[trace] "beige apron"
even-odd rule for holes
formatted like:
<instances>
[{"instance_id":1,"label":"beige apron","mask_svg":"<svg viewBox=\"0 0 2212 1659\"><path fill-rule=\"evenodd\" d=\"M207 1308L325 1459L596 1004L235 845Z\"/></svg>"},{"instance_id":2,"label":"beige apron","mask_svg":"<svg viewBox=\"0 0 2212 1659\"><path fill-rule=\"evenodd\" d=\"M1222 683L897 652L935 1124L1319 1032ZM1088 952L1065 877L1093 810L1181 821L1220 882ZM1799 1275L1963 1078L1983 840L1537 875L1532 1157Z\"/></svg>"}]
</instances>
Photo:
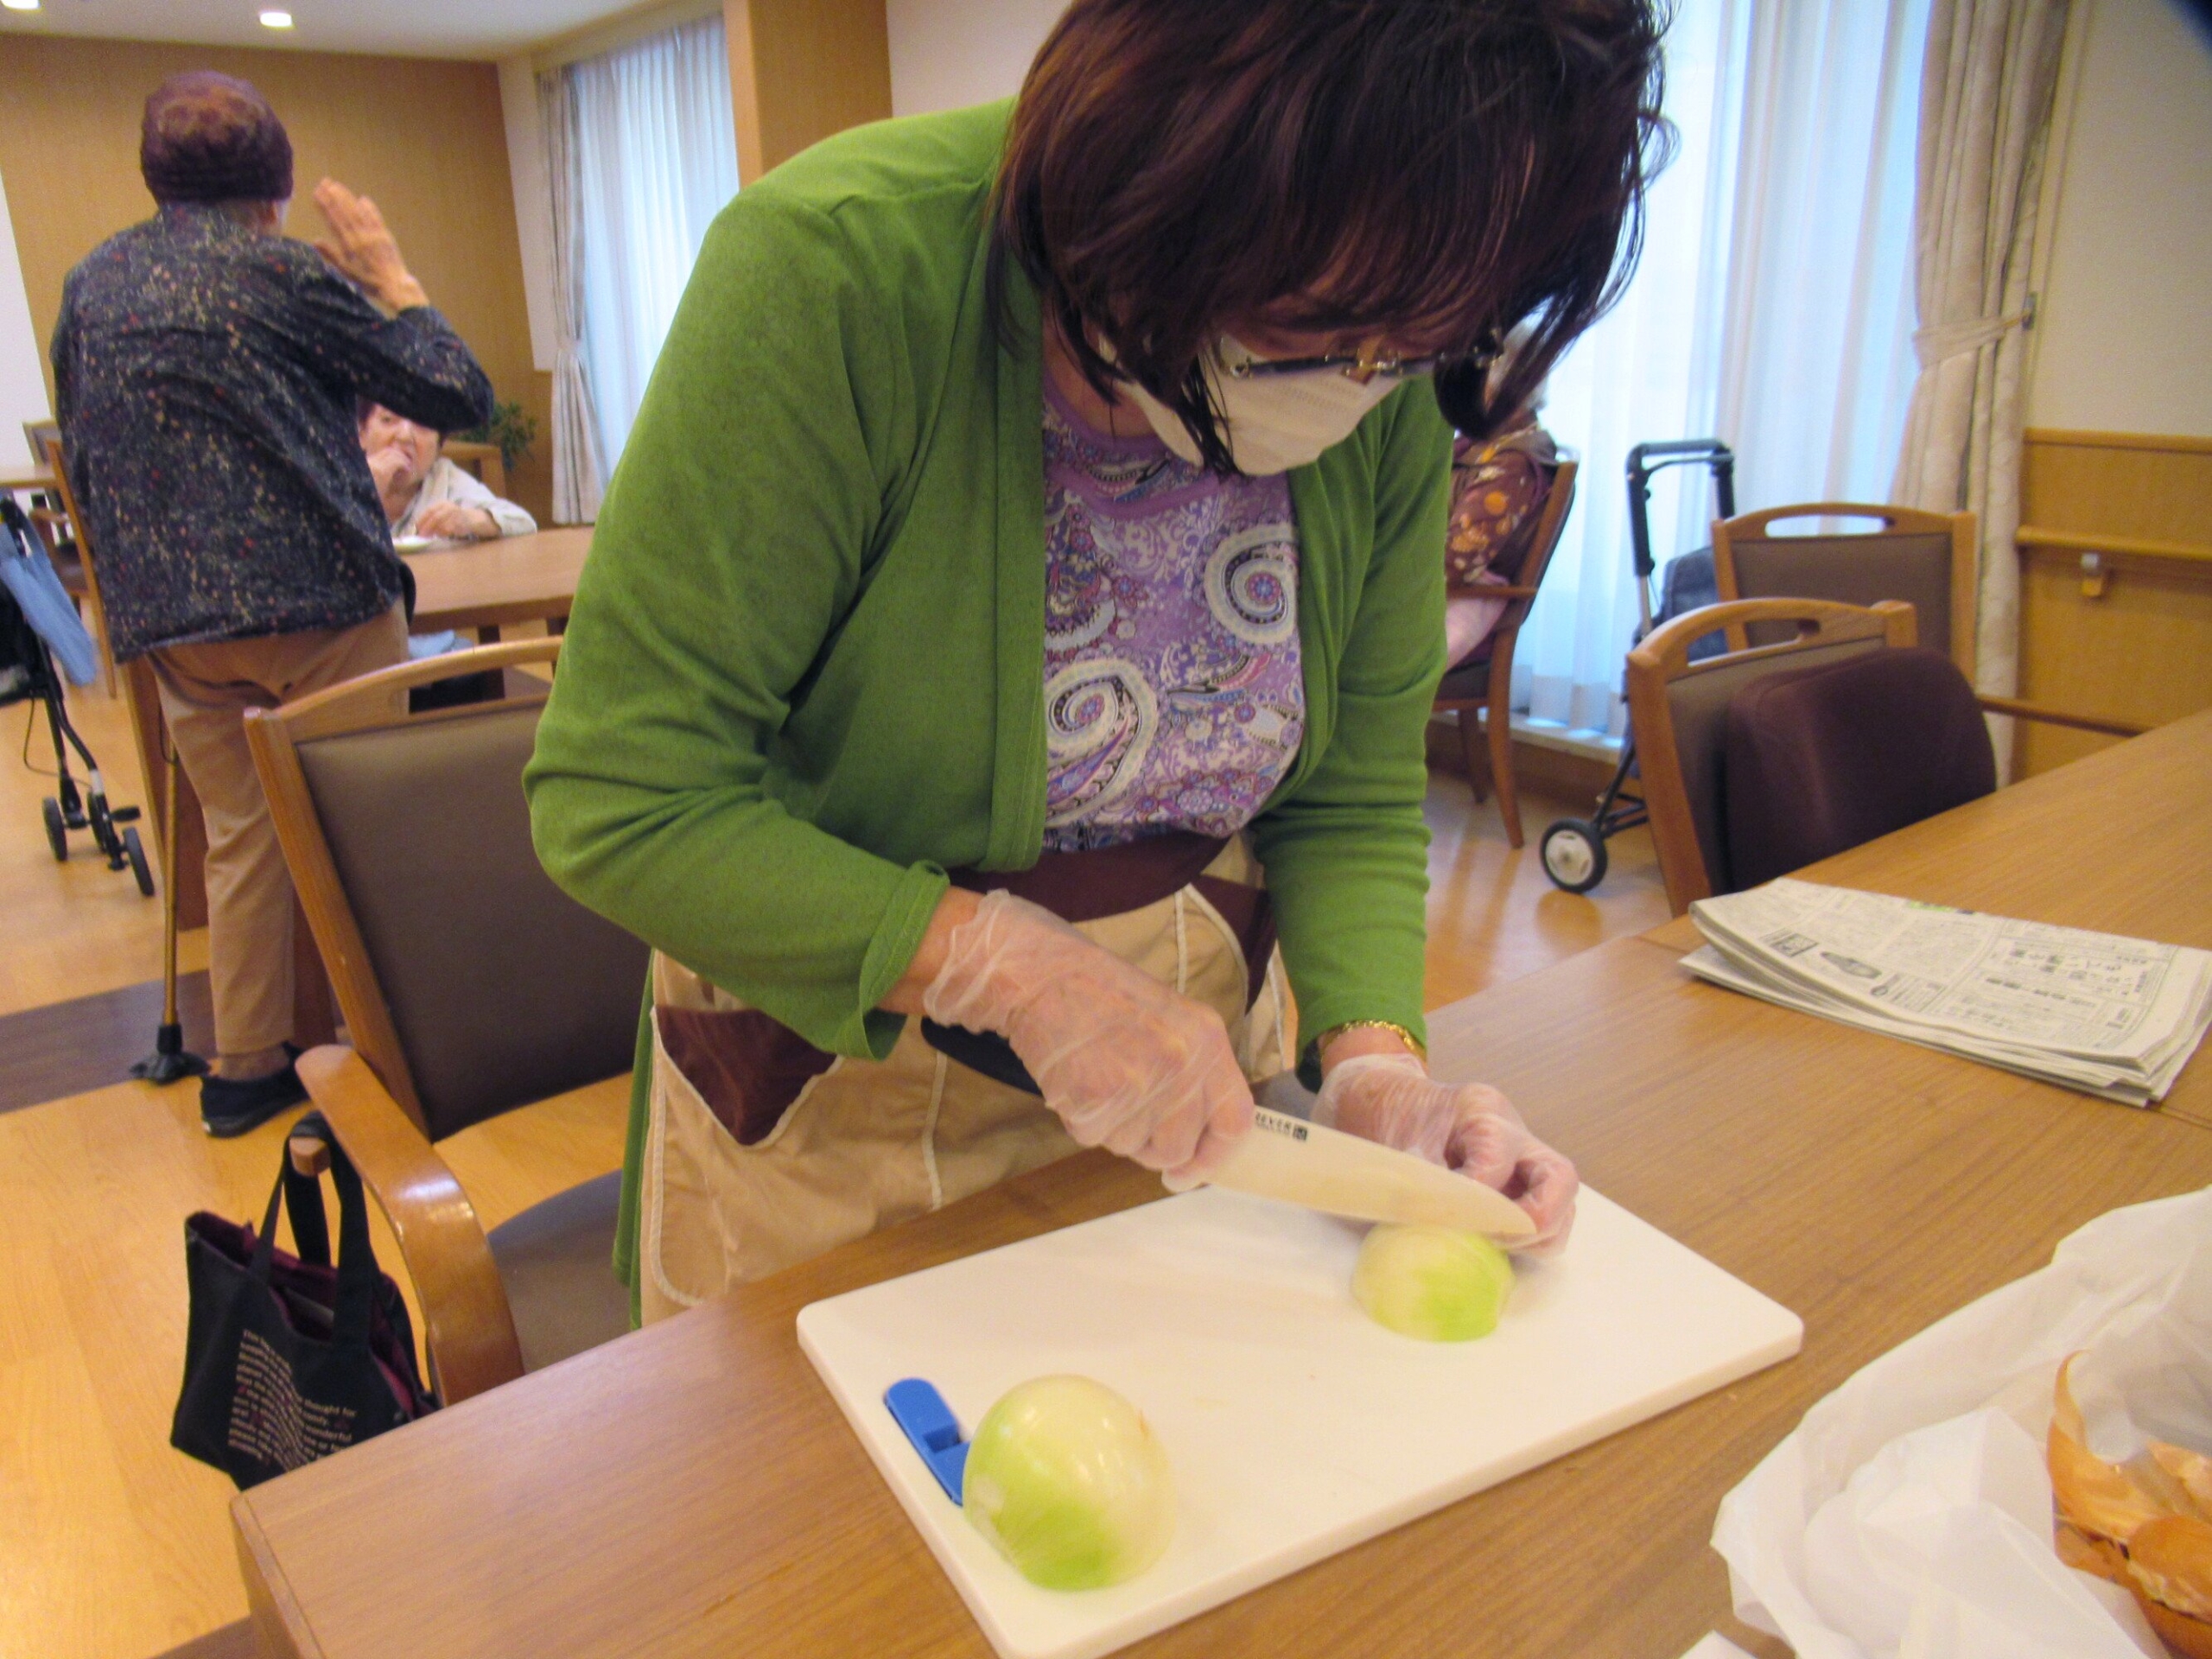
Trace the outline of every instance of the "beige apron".
<instances>
[{"instance_id":1,"label":"beige apron","mask_svg":"<svg viewBox=\"0 0 2212 1659\"><path fill-rule=\"evenodd\" d=\"M901 1220L922 1214L1077 1150L1076 1144L1038 1096L982 1075L930 1046L914 1019L881 1063L831 1056L658 952L652 962L654 1027L650 1122L640 1198L640 1301L648 1323ZM965 887L1006 887L1065 916L1096 943L1222 1014L1240 1063L1255 1080L1294 1064L1294 1038L1258 867L1242 837L1224 843L1184 835L1093 854L1048 855L1035 873L957 879ZM1149 899L1106 914L1087 913L1135 895Z\"/></svg>"}]
</instances>

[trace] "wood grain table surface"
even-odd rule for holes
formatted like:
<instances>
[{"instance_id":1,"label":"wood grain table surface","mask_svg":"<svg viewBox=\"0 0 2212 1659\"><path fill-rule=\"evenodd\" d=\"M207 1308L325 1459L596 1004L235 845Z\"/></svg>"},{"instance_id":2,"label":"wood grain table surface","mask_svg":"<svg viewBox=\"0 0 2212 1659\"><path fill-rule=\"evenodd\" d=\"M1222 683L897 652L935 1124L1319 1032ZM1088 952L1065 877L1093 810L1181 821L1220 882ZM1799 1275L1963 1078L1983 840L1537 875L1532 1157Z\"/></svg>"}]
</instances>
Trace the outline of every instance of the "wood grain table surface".
<instances>
[{"instance_id":1,"label":"wood grain table surface","mask_svg":"<svg viewBox=\"0 0 2212 1659\"><path fill-rule=\"evenodd\" d=\"M416 582L416 607L410 626L417 633L454 629L492 630L524 621L557 621L568 616L592 537L591 526L548 528L537 533L404 556Z\"/></svg>"},{"instance_id":2,"label":"wood grain table surface","mask_svg":"<svg viewBox=\"0 0 2212 1659\"><path fill-rule=\"evenodd\" d=\"M1431 1027L1439 1071L1498 1083L1599 1190L1803 1316L1808 1337L1798 1357L1344 1553L1138 1645L1141 1655L1621 1655L1675 1659L1707 1629L1732 1627L1722 1564L1707 1546L1717 1502L1824 1393L1927 1324L2043 1263L2063 1236L2111 1208L2212 1184L2212 1135L2172 1115L2119 1106L1777 1008L1689 980L1666 937L1615 942L1439 1012ZM852 1246L240 1496L233 1509L250 1595L272 1652L321 1656L826 1654L984 1656L988 1647L798 1349L792 1320L809 1301L1158 1197L1157 1181L1103 1154L1085 1154ZM2210 720L1964 810L1974 818L1910 832L1853 855L1866 886L1939 880L1938 861L1985 872L2007 861L2069 904L2063 861L2103 859L2123 826L2141 825L2171 861L2202 861L2206 817L2165 810L2202 793ZM2101 834L2037 860L2013 844L2038 825L2072 837L2077 793L2101 796ZM2000 882L1980 902L2018 912L2034 892ZM1344 1410L1389 1410L1388 1400L1349 1400ZM2176 906L2202 900L2184 875ZM2116 923L2072 909L2051 919Z\"/></svg>"},{"instance_id":3,"label":"wood grain table surface","mask_svg":"<svg viewBox=\"0 0 2212 1659\"><path fill-rule=\"evenodd\" d=\"M1800 871L1806 880L2023 918L2212 950L2212 710L2206 710ZM2212 1061L2187 1068L2160 1110L2212 1128ZM1683 916L1642 936L1679 954L1703 943L1692 920Z\"/></svg>"}]
</instances>

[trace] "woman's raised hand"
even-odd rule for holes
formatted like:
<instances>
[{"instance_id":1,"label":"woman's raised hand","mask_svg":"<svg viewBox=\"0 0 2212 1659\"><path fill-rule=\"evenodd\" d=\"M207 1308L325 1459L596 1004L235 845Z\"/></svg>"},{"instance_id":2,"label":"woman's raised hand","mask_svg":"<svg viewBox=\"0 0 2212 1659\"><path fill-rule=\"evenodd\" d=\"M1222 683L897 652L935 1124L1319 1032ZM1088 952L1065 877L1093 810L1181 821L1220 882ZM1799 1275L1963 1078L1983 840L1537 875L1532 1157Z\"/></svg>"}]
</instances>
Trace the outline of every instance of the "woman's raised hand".
<instances>
[{"instance_id":1,"label":"woman's raised hand","mask_svg":"<svg viewBox=\"0 0 2212 1659\"><path fill-rule=\"evenodd\" d=\"M1515 1200L1535 1224L1536 1233L1512 1247L1541 1256L1560 1249L1573 1224L1579 1177L1571 1161L1535 1137L1505 1095L1484 1084L1448 1085L1431 1078L1419 1058L1408 1054L1363 1054L1338 1062L1328 1071L1315 1111L1315 1120L1458 1171Z\"/></svg>"},{"instance_id":2,"label":"woman's raised hand","mask_svg":"<svg viewBox=\"0 0 2212 1659\"><path fill-rule=\"evenodd\" d=\"M922 996L923 1009L932 1020L1004 1035L1073 1138L1084 1146L1099 1146L1163 1173L1177 1186L1205 1179L1251 1124L1254 1100L1216 1012L1166 988L1038 906L995 891L950 934L944 962Z\"/></svg>"},{"instance_id":3,"label":"woman's raised hand","mask_svg":"<svg viewBox=\"0 0 2212 1659\"><path fill-rule=\"evenodd\" d=\"M317 184L313 196L332 232L330 239L318 239L314 245L333 267L362 288L371 297L394 312L429 302L421 285L408 270L394 238L372 200L356 194L335 181L326 177Z\"/></svg>"}]
</instances>

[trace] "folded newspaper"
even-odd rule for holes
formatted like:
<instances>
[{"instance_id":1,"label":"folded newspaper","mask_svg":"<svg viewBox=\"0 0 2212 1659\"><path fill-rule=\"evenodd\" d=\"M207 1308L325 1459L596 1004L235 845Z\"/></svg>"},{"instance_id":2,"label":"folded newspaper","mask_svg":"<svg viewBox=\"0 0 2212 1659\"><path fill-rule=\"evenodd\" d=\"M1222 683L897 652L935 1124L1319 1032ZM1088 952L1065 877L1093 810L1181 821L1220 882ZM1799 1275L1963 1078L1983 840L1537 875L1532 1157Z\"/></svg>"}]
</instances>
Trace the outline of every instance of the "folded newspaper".
<instances>
[{"instance_id":1,"label":"folded newspaper","mask_svg":"<svg viewBox=\"0 0 2212 1659\"><path fill-rule=\"evenodd\" d=\"M1955 909L1783 878L1753 890L1694 902L1690 914L1709 943L1684 959L1697 976L1776 1003L2131 1104L2147 1105L2163 1098L2212 1023L2212 952Z\"/></svg>"}]
</instances>

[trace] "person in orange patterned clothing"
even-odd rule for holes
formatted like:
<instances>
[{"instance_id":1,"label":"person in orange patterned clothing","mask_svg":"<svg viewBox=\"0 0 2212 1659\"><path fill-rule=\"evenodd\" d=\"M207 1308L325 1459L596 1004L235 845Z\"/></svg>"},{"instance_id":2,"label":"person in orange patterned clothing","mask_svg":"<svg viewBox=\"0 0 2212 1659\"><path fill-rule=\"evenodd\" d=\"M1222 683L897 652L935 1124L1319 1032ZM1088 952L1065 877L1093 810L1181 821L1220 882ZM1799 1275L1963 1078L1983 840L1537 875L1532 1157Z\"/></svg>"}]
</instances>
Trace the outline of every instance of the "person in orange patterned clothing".
<instances>
[{"instance_id":1,"label":"person in orange patterned clothing","mask_svg":"<svg viewBox=\"0 0 2212 1659\"><path fill-rule=\"evenodd\" d=\"M1506 608L1507 601L1464 594L1459 590L1469 584L1509 586L1519 574L1556 470L1558 454L1554 440L1537 421L1543 400L1541 388L1497 436L1483 443L1461 436L1454 445L1452 505L1446 531L1446 575L1452 590L1446 610L1446 660L1454 668L1478 655Z\"/></svg>"}]
</instances>

